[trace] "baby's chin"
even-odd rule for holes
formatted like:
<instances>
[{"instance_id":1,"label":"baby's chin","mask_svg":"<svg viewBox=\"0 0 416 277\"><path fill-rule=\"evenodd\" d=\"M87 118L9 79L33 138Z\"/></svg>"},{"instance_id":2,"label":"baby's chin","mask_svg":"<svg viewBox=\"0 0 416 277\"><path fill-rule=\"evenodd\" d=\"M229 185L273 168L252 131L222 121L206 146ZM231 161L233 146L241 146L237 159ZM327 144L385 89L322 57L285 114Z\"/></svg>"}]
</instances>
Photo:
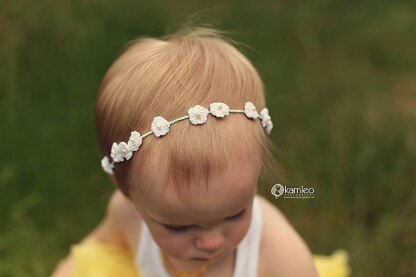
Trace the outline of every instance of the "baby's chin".
<instances>
[{"instance_id":1,"label":"baby's chin","mask_svg":"<svg viewBox=\"0 0 416 277\"><path fill-rule=\"evenodd\" d=\"M210 257L205 256L199 257L193 257L186 260L192 261L209 262L213 262L222 259L231 253L233 253L233 251L237 249L236 248L235 246L234 248L226 250L220 253L213 256L208 256Z\"/></svg>"}]
</instances>

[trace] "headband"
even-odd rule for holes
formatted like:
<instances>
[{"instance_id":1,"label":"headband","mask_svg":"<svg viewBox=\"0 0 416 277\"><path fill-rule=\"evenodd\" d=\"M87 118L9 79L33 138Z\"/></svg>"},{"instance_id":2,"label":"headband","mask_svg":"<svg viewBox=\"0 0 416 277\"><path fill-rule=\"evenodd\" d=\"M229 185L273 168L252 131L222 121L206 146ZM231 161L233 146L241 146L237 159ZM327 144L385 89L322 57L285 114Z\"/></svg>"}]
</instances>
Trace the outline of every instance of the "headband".
<instances>
[{"instance_id":1,"label":"headband","mask_svg":"<svg viewBox=\"0 0 416 277\"><path fill-rule=\"evenodd\" d=\"M207 121L208 113L218 118L223 118L231 113L244 113L248 119L259 119L268 136L273 128L273 124L267 108L263 108L259 115L255 106L252 102L246 102L244 110L230 109L229 106L224 103L218 102L210 103L210 110L200 105L196 105L188 110L188 115L169 121L160 116L155 116L151 125L151 130L142 135L136 131L132 131L129 139L127 143L123 141L119 143L113 142L111 150L112 163L106 155L101 161L101 164L104 171L112 175L113 175L114 164L131 158L134 152L140 148L143 139L149 135L153 134L157 137L165 136L169 132L170 126L182 120L189 119L190 123L194 125L202 125Z\"/></svg>"}]
</instances>

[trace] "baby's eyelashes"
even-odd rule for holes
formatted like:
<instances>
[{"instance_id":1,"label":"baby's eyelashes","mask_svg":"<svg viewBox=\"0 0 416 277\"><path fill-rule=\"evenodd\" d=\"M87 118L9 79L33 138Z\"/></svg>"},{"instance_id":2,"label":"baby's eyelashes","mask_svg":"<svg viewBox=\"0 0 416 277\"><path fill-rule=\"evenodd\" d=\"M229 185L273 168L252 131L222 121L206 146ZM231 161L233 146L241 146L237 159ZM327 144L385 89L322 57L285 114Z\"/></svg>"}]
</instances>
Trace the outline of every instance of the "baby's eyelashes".
<instances>
[{"instance_id":1,"label":"baby's eyelashes","mask_svg":"<svg viewBox=\"0 0 416 277\"><path fill-rule=\"evenodd\" d=\"M245 209L243 210L237 214L226 219L227 220L235 220L240 218L244 215L245 211Z\"/></svg>"},{"instance_id":2,"label":"baby's eyelashes","mask_svg":"<svg viewBox=\"0 0 416 277\"><path fill-rule=\"evenodd\" d=\"M193 227L191 226L176 226L164 225L165 228L170 231L173 232L177 233L184 232L190 229L191 228Z\"/></svg>"},{"instance_id":3,"label":"baby's eyelashes","mask_svg":"<svg viewBox=\"0 0 416 277\"><path fill-rule=\"evenodd\" d=\"M199 226L193 225L182 226L168 225L162 224L167 230L175 233L179 233L187 231L191 229L192 228L197 227ZM225 221L235 221L241 218L242 218L245 213L246 209L243 209L243 210L236 214L225 219Z\"/></svg>"}]
</instances>

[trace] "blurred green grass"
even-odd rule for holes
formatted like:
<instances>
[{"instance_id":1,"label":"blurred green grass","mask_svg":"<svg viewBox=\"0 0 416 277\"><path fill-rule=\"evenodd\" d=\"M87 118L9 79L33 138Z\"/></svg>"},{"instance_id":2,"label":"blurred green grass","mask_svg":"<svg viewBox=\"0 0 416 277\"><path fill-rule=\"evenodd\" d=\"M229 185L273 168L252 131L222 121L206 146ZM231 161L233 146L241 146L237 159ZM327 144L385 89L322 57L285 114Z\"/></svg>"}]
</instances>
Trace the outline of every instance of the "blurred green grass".
<instances>
[{"instance_id":1,"label":"blurred green grass","mask_svg":"<svg viewBox=\"0 0 416 277\"><path fill-rule=\"evenodd\" d=\"M283 169L285 184L313 186L317 192L315 200L273 200L268 191L272 184L264 184L262 193L281 208L315 253L328 254L337 248L345 248L351 255L352 272L354 276L416 276L416 52L416 4L411 1L368 1L364 2L338 1L184 1L180 2L166 1L145 2L122 0L115 3L111 1L0 1L0 106L1 110L0 139L0 276L47 276L60 258L66 255L70 245L85 236L102 218L108 197L114 188L101 170L99 163L101 156L96 145L93 121L93 109L96 90L105 71L127 41L140 36L159 36L176 27L195 12L200 12L204 23L212 23L218 28L233 31L232 38L252 47L242 49L258 69L265 83L268 102L275 124L273 136L281 152L277 158Z\"/></svg>"}]
</instances>

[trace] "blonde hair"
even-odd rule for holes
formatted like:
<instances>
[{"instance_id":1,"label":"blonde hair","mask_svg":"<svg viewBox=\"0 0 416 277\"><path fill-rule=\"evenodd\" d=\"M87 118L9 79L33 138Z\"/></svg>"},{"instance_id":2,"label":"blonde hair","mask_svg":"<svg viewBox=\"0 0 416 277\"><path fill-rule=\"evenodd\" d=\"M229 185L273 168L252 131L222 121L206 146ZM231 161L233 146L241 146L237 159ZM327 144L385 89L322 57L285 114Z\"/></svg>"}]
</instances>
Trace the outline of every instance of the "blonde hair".
<instances>
[{"instance_id":1,"label":"blonde hair","mask_svg":"<svg viewBox=\"0 0 416 277\"><path fill-rule=\"evenodd\" d=\"M252 101L259 111L265 106L265 99L263 82L254 67L233 45L231 39L226 39L220 31L211 28L199 27L185 27L176 33L159 39L153 38L139 38L129 43L121 55L111 66L105 74L98 92L95 110L95 120L98 142L103 154L109 157L113 142L126 141L133 130L143 133L149 131L154 116L161 116L168 120L186 115L189 108L197 104L207 107L211 102L222 102L234 109L244 109L245 101ZM194 126L184 121L172 126L168 136L158 138L151 136L147 137L140 148L129 161L115 164L114 177L118 186L125 195L130 196L129 192L137 186L147 184L133 184L129 181L133 175L140 180L146 170L152 174L160 174L164 179L166 184L172 184L180 197L184 200L194 182L204 177L207 182L210 174L240 159L252 159L261 169L261 177L268 181L274 181L276 166L272 152L274 145L263 129L259 120L248 120L244 114L234 114L222 120L210 118L203 126Z\"/></svg>"}]
</instances>

